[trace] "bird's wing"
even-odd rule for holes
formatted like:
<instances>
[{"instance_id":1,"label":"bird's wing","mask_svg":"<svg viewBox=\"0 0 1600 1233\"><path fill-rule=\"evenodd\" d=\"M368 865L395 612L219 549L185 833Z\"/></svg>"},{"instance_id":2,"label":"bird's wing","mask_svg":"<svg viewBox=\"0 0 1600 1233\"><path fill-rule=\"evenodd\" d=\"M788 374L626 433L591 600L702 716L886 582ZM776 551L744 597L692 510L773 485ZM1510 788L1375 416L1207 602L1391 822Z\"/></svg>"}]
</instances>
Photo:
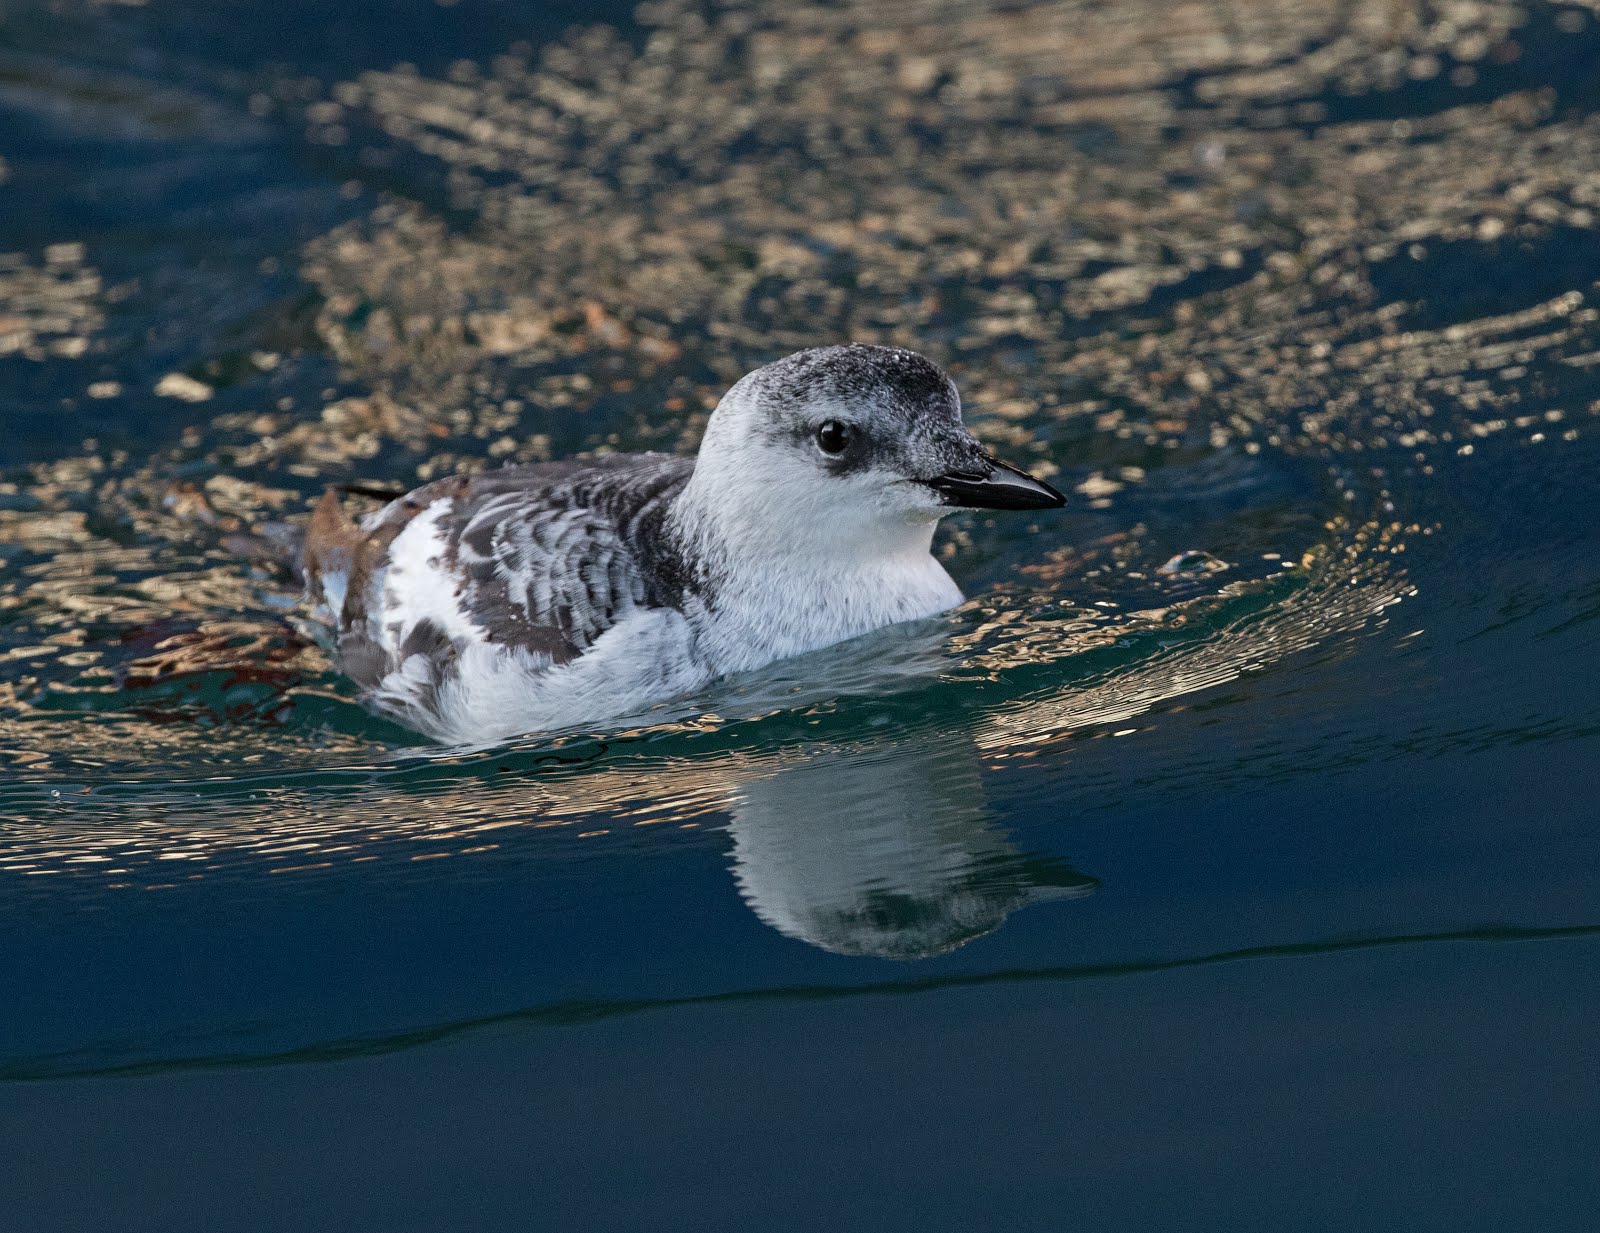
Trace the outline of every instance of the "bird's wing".
<instances>
[{"instance_id":1,"label":"bird's wing","mask_svg":"<svg viewBox=\"0 0 1600 1233\"><path fill-rule=\"evenodd\" d=\"M685 481L693 464L671 456L647 455L513 468L438 481L399 498L357 526L331 492L323 497L309 528L305 557L308 584L335 618L342 667L357 683L371 688L414 656L424 656L436 677L468 643L483 642L518 649L554 665L571 661L587 649L602 633L649 600L650 586L637 544Z\"/></svg>"}]
</instances>

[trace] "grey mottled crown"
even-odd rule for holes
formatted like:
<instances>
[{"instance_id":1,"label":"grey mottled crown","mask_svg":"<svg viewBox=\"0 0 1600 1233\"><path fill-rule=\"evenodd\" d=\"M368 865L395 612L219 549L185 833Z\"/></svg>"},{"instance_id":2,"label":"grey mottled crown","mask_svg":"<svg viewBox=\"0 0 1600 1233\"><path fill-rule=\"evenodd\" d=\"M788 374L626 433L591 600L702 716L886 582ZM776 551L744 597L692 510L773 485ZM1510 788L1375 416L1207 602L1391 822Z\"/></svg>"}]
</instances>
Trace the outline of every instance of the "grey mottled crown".
<instances>
[{"instance_id":1,"label":"grey mottled crown","mask_svg":"<svg viewBox=\"0 0 1600 1233\"><path fill-rule=\"evenodd\" d=\"M796 406L829 399L844 403L875 403L887 410L900 412L907 420L923 416L952 420L959 419L959 399L953 380L938 366L917 352L896 348L851 343L804 350L764 367L759 374L762 399L773 405L788 403Z\"/></svg>"}]
</instances>

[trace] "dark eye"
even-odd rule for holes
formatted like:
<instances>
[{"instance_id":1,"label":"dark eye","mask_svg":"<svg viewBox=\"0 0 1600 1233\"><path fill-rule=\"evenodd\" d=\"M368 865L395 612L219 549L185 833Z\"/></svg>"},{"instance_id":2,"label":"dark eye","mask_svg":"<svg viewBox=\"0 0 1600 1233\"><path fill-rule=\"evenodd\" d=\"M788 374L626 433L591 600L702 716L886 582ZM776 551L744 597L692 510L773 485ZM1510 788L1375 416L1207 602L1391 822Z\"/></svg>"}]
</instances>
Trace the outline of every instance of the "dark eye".
<instances>
[{"instance_id":1,"label":"dark eye","mask_svg":"<svg viewBox=\"0 0 1600 1233\"><path fill-rule=\"evenodd\" d=\"M827 420L817 430L817 443L824 452L831 455L838 455L848 447L852 438L852 431L849 425L837 420Z\"/></svg>"}]
</instances>

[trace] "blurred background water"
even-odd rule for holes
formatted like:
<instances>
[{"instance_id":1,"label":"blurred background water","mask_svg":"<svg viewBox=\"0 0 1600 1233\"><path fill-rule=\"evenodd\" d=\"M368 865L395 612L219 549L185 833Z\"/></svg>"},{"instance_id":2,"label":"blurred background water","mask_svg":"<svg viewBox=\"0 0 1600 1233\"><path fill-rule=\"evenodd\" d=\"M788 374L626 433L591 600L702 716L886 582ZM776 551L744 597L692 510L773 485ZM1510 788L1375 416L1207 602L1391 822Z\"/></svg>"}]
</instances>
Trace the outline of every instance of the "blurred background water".
<instances>
[{"instance_id":1,"label":"blurred background water","mask_svg":"<svg viewBox=\"0 0 1600 1233\"><path fill-rule=\"evenodd\" d=\"M1584 3L1016 3L520 5L494 0L251 5L0 0L0 1109L7 1227L31 1230L596 1228L1589 1229L1600 1190L1596 992L1600 633L1600 9ZM936 546L973 600L956 613L724 684L622 731L552 733L489 752L442 751L363 713L302 626L292 588L240 562L238 537L298 517L327 482L396 482L589 450L692 447L717 394L743 371L796 348L845 338L917 347L955 373L976 434L1074 494L1062 516L952 519Z\"/></svg>"}]
</instances>

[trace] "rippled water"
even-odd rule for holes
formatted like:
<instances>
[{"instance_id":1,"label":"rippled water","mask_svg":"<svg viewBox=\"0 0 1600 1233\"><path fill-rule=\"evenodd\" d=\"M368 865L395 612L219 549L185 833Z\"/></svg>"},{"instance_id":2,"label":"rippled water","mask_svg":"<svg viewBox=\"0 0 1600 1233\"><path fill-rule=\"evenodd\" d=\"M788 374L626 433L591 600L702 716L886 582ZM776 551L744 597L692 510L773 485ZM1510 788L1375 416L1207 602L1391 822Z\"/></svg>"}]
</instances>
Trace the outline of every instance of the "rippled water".
<instances>
[{"instance_id":1,"label":"rippled water","mask_svg":"<svg viewBox=\"0 0 1600 1233\"><path fill-rule=\"evenodd\" d=\"M529 14L483 0L217 12L156 0L147 5L27 4L0 10L0 979L0 1122L25 1149L24 1228L85 1228L109 1206L132 1228L777 1227L1303 1227L1506 1228L1583 1228L1596 1196L1595 933L1600 356L1600 12L1578 5L1402 4L723 6ZM732 681L615 730L544 734L491 750L442 750L364 713L310 636L293 589L245 551L333 481L416 482L461 469L603 449L691 449L720 390L758 362L841 337L916 346L954 371L976 434L1075 494L1063 515L951 519L936 546L972 600L956 612Z\"/></svg>"}]
</instances>

